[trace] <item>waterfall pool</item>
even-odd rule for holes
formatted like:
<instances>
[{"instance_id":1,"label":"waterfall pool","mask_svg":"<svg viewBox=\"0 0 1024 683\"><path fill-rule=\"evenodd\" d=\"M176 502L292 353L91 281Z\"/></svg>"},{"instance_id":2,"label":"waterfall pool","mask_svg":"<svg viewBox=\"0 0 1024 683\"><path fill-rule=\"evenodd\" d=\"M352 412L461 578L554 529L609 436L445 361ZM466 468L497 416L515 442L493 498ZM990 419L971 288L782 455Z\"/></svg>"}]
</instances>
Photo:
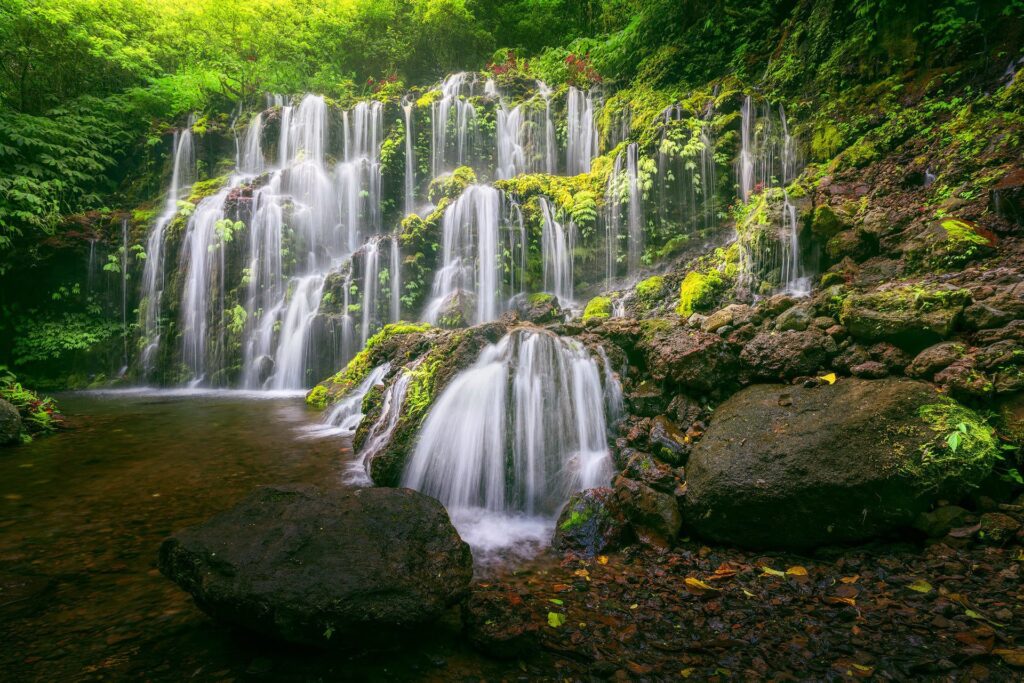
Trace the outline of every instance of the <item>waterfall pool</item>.
<instances>
[{"instance_id":1,"label":"waterfall pool","mask_svg":"<svg viewBox=\"0 0 1024 683\"><path fill-rule=\"evenodd\" d=\"M422 642L387 655L310 653L267 643L216 624L197 609L190 597L158 572L155 565L160 542L176 529L195 524L236 503L255 487L273 483L313 483L322 487L346 487L346 470L353 456L349 437L302 438L322 417L305 406L299 392L267 392L138 389L60 395L71 429L0 454L0 635L6 644L0 651L0 668L15 680L80 680L84 678L175 680L196 676L206 681L264 675L305 680L328 673L365 678L409 679L452 674L493 677L508 668L478 656L457 637L458 622L455 616L425 630ZM527 556L547 544L554 521L493 516L456 518L460 530L482 560Z\"/></svg>"}]
</instances>

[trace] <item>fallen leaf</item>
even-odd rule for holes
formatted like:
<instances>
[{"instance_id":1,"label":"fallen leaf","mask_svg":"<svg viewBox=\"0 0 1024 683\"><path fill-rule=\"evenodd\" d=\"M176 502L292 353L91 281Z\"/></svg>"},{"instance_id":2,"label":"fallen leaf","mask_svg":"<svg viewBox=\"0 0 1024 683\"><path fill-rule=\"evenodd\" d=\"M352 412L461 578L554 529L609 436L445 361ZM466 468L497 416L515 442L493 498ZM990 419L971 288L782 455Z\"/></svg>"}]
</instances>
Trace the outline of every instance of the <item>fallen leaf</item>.
<instances>
[{"instance_id":1,"label":"fallen leaf","mask_svg":"<svg viewBox=\"0 0 1024 683\"><path fill-rule=\"evenodd\" d=\"M804 577L808 576L808 571L805 567L801 566L791 566L786 571L786 575L797 577Z\"/></svg>"},{"instance_id":2,"label":"fallen leaf","mask_svg":"<svg viewBox=\"0 0 1024 683\"><path fill-rule=\"evenodd\" d=\"M854 575L846 577L841 577L840 582L844 584L855 584L859 580L860 576L858 575Z\"/></svg>"},{"instance_id":3,"label":"fallen leaf","mask_svg":"<svg viewBox=\"0 0 1024 683\"><path fill-rule=\"evenodd\" d=\"M819 377L819 379L824 381L831 385L836 382L837 378L835 373L829 373Z\"/></svg>"},{"instance_id":4,"label":"fallen leaf","mask_svg":"<svg viewBox=\"0 0 1024 683\"><path fill-rule=\"evenodd\" d=\"M603 555L600 556L599 555L597 559L600 565L605 565L608 563L608 557Z\"/></svg>"},{"instance_id":5,"label":"fallen leaf","mask_svg":"<svg viewBox=\"0 0 1024 683\"><path fill-rule=\"evenodd\" d=\"M693 675L696 670L696 668L691 667L680 670L680 676L683 678L688 678Z\"/></svg>"},{"instance_id":6,"label":"fallen leaf","mask_svg":"<svg viewBox=\"0 0 1024 683\"><path fill-rule=\"evenodd\" d=\"M559 613L555 612L548 612L548 625L553 628L557 628L565 623L565 616Z\"/></svg>"},{"instance_id":7,"label":"fallen leaf","mask_svg":"<svg viewBox=\"0 0 1024 683\"><path fill-rule=\"evenodd\" d=\"M918 592L927 594L933 590L932 585L926 581L922 580L918 580L906 586L911 590Z\"/></svg>"},{"instance_id":8,"label":"fallen leaf","mask_svg":"<svg viewBox=\"0 0 1024 683\"><path fill-rule=\"evenodd\" d=\"M781 578L785 578L786 573L769 567L762 567L762 576L767 575Z\"/></svg>"},{"instance_id":9,"label":"fallen leaf","mask_svg":"<svg viewBox=\"0 0 1024 683\"><path fill-rule=\"evenodd\" d=\"M1024 668L1024 648L1020 648L1016 649L994 649L992 653L1002 658L1005 663L1011 666Z\"/></svg>"},{"instance_id":10,"label":"fallen leaf","mask_svg":"<svg viewBox=\"0 0 1024 683\"><path fill-rule=\"evenodd\" d=\"M831 604L843 604L851 606L855 606L856 602L854 598L850 597L830 596L824 596L823 598L824 602Z\"/></svg>"},{"instance_id":11,"label":"fallen leaf","mask_svg":"<svg viewBox=\"0 0 1024 683\"><path fill-rule=\"evenodd\" d=\"M549 602L559 606L564 605L563 601L559 599L549 599Z\"/></svg>"},{"instance_id":12,"label":"fallen leaf","mask_svg":"<svg viewBox=\"0 0 1024 683\"><path fill-rule=\"evenodd\" d=\"M694 577L687 577L684 581L686 588L691 594L702 595L709 592L717 592L720 590L703 581Z\"/></svg>"}]
</instances>

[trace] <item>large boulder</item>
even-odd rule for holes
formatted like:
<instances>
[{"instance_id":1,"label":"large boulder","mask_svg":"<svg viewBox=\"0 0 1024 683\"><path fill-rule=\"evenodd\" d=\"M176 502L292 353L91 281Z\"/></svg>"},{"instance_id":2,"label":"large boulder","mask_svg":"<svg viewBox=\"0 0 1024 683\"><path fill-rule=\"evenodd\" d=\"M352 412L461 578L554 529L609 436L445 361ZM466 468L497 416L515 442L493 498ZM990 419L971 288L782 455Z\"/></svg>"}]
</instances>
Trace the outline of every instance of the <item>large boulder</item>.
<instances>
[{"instance_id":1,"label":"large boulder","mask_svg":"<svg viewBox=\"0 0 1024 683\"><path fill-rule=\"evenodd\" d=\"M22 426L21 418L17 408L7 401L0 399L0 446L9 445L19 443Z\"/></svg>"},{"instance_id":2,"label":"large boulder","mask_svg":"<svg viewBox=\"0 0 1024 683\"><path fill-rule=\"evenodd\" d=\"M687 489L684 514L687 524L706 538L757 548L805 549L823 544L861 541L910 525L940 497L954 498L984 479L999 455L988 426L973 412L940 395L927 383L903 379L867 380L848 379L815 388L764 384L746 388L722 404L713 415L710 427L692 453L687 468ZM959 433L954 447L947 441L952 432Z\"/></svg>"},{"instance_id":3,"label":"large boulder","mask_svg":"<svg viewBox=\"0 0 1024 683\"><path fill-rule=\"evenodd\" d=\"M328 492L308 485L259 488L235 507L199 525L180 531L162 543L158 564L161 571L193 596L200 609L227 623L291 642L320 645L394 637L394 631L433 619L466 594L472 574L472 555L450 522L445 509L435 500L411 490L373 488Z\"/></svg>"}]
</instances>

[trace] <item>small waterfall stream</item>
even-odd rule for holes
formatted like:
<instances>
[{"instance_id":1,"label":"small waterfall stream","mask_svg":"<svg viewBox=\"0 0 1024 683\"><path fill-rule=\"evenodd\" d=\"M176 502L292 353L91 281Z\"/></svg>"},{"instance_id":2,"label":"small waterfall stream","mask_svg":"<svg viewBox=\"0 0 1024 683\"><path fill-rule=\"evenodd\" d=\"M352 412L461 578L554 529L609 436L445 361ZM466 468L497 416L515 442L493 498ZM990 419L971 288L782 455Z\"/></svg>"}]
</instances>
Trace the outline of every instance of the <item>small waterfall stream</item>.
<instances>
[{"instance_id":1,"label":"small waterfall stream","mask_svg":"<svg viewBox=\"0 0 1024 683\"><path fill-rule=\"evenodd\" d=\"M567 97L567 175L576 175L590 171L592 161L598 154L598 132L596 124L596 114L592 91L583 92L570 85Z\"/></svg>"},{"instance_id":2,"label":"small waterfall stream","mask_svg":"<svg viewBox=\"0 0 1024 683\"><path fill-rule=\"evenodd\" d=\"M565 228L555 220L554 210L548 198L541 197L540 202L542 217L542 248L544 289L557 297L561 305L565 307L572 304L574 300L573 293L573 251L575 244L575 225L570 221Z\"/></svg>"},{"instance_id":3,"label":"small waterfall stream","mask_svg":"<svg viewBox=\"0 0 1024 683\"><path fill-rule=\"evenodd\" d=\"M604 392L597 363L578 341L530 328L516 330L483 350L475 364L454 377L427 414L401 483L438 499L446 506L463 535L473 539L480 530L481 520L498 518L542 518L551 522L572 491L609 484L612 468L607 442L607 428ZM500 539L491 539L491 543L504 543L517 533L509 528ZM483 528L494 530L486 521Z\"/></svg>"}]
</instances>

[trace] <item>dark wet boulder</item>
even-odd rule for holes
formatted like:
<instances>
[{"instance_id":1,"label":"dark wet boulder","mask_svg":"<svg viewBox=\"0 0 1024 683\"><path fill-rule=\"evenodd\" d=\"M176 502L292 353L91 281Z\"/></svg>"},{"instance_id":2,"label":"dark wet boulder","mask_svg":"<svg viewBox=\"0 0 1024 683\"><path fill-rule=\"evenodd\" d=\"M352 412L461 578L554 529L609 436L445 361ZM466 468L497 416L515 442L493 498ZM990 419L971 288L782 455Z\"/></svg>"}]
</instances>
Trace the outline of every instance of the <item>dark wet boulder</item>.
<instances>
[{"instance_id":1,"label":"dark wet boulder","mask_svg":"<svg viewBox=\"0 0 1024 683\"><path fill-rule=\"evenodd\" d=\"M994 237L972 222L954 218L948 218L932 222L905 240L902 244L905 262L914 269L940 272L959 269L971 261L992 254L994 245Z\"/></svg>"},{"instance_id":2,"label":"dark wet boulder","mask_svg":"<svg viewBox=\"0 0 1024 683\"><path fill-rule=\"evenodd\" d=\"M805 303L789 308L780 315L776 320L776 329L781 332L790 331L803 331L810 327L815 311L813 305Z\"/></svg>"},{"instance_id":3,"label":"dark wet boulder","mask_svg":"<svg viewBox=\"0 0 1024 683\"><path fill-rule=\"evenodd\" d=\"M753 379L774 380L786 380L814 374L820 369L828 367L831 359L838 353L838 347L832 338L820 330L804 330L758 334L745 345L740 355L746 373Z\"/></svg>"},{"instance_id":4,"label":"dark wet boulder","mask_svg":"<svg viewBox=\"0 0 1024 683\"><path fill-rule=\"evenodd\" d=\"M0 398L0 446L16 444L20 442L20 436L22 428L22 423L20 415L17 409L10 403Z\"/></svg>"},{"instance_id":5,"label":"dark wet boulder","mask_svg":"<svg viewBox=\"0 0 1024 683\"><path fill-rule=\"evenodd\" d=\"M397 631L434 619L466 594L472 574L472 557L468 546L461 539L438 501L408 489L372 488L330 492L306 485L259 488L235 507L199 525L178 532L162 543L158 564L161 571L193 596L198 606L212 616L227 623L290 642L325 645L395 637Z\"/></svg>"},{"instance_id":6,"label":"dark wet boulder","mask_svg":"<svg viewBox=\"0 0 1024 683\"><path fill-rule=\"evenodd\" d=\"M977 538L983 543L991 545L1003 545L1015 538L1022 527L1021 522L1007 514L996 512L991 512L981 515Z\"/></svg>"},{"instance_id":7,"label":"dark wet boulder","mask_svg":"<svg viewBox=\"0 0 1024 683\"><path fill-rule=\"evenodd\" d=\"M658 491L645 484L620 475L614 482L615 496L638 539L646 545L661 549L669 547L678 534L682 524L682 519L677 498L673 495Z\"/></svg>"},{"instance_id":8,"label":"dark wet boulder","mask_svg":"<svg viewBox=\"0 0 1024 683\"><path fill-rule=\"evenodd\" d=\"M863 294L850 294L843 303L841 321L853 338L867 342L888 341L908 351L916 352L938 342L952 334L966 305L971 301L970 292L958 289L931 289L911 285Z\"/></svg>"},{"instance_id":9,"label":"dark wet boulder","mask_svg":"<svg viewBox=\"0 0 1024 683\"><path fill-rule=\"evenodd\" d=\"M657 454L666 462L672 465L684 465L690 450L690 441L679 427L665 416L657 416L652 421L649 439L653 452Z\"/></svg>"},{"instance_id":10,"label":"dark wet boulder","mask_svg":"<svg viewBox=\"0 0 1024 683\"><path fill-rule=\"evenodd\" d=\"M996 443L987 425L972 411L938 394L930 384L904 379L865 380L847 379L815 387L759 385L746 388L719 406L706 433L693 450L687 468L687 487L684 510L688 526L710 539L756 548L806 549L824 544L862 541L906 527L941 498L954 499L986 478L998 456ZM954 451L946 438L963 423L964 430Z\"/></svg>"},{"instance_id":11,"label":"dark wet boulder","mask_svg":"<svg viewBox=\"0 0 1024 683\"><path fill-rule=\"evenodd\" d=\"M927 348L920 352L906 369L907 375L915 378L930 379L937 373L962 358L966 350L965 344L957 342L944 342Z\"/></svg>"},{"instance_id":12,"label":"dark wet boulder","mask_svg":"<svg viewBox=\"0 0 1024 683\"><path fill-rule=\"evenodd\" d=\"M559 516L552 542L553 547L560 552L573 552L584 557L593 557L600 553L616 548L629 540L628 524L611 488L604 487L585 490L572 495Z\"/></svg>"},{"instance_id":13,"label":"dark wet boulder","mask_svg":"<svg viewBox=\"0 0 1024 683\"><path fill-rule=\"evenodd\" d=\"M665 493L675 494L681 482L676 472L682 472L681 468L675 469L655 458L649 453L634 451L625 463L622 473L625 477L642 483L658 491Z\"/></svg>"}]
</instances>

